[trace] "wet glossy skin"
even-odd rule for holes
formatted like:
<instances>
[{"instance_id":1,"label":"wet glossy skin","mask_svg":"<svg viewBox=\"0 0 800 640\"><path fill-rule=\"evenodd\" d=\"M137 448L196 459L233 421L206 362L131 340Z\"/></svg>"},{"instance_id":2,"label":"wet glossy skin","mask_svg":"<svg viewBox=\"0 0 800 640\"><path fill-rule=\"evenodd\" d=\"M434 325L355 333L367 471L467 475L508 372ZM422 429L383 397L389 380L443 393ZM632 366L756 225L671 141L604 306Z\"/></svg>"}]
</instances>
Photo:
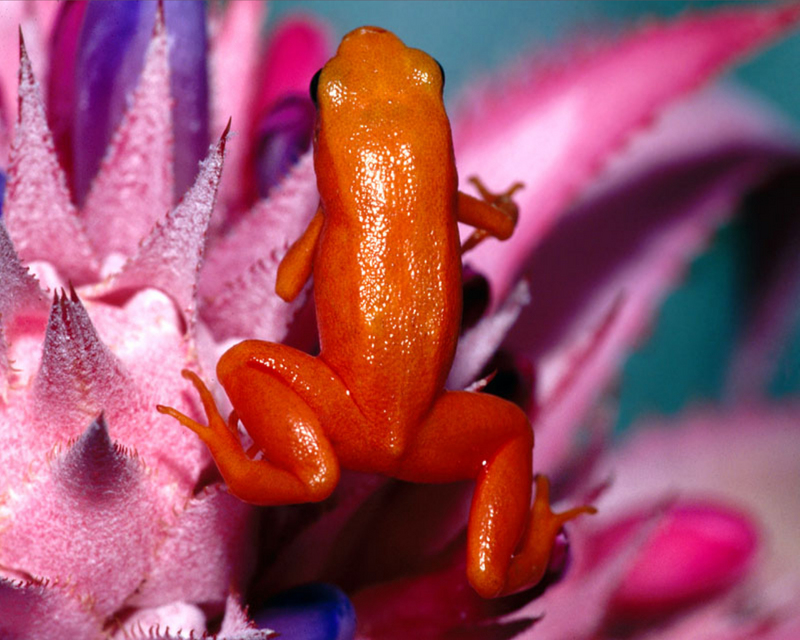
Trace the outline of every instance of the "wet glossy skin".
<instances>
[{"instance_id":1,"label":"wet glossy skin","mask_svg":"<svg viewBox=\"0 0 800 640\"><path fill-rule=\"evenodd\" d=\"M430 483L472 479L477 480L468 524L467 573L472 586L484 597L504 595L536 583L545 571L555 536L565 521L588 509L583 507L559 515L550 512L545 478L537 479L537 498L531 509L533 432L525 414L515 405L488 394L445 391L444 384L453 361L461 314L461 253L488 235L504 239L513 233L517 210L508 193L495 196L482 189L483 200L459 193L449 125L442 101L442 72L426 53L407 47L390 32L366 26L348 34L319 76L315 163L321 205L309 227L288 252L279 269L276 291L286 300L295 298L313 273L321 352L316 358L282 345L252 340L233 347L221 358L216 372L235 409L226 425L206 388L194 374L185 372L200 392L210 424L205 427L171 409L158 407L195 431L208 446L231 492L247 502L270 505L316 501L327 498L337 484L340 468L380 473L409 481ZM480 229L464 248L459 245L458 220ZM240 420L255 443L245 452L235 430Z\"/></svg>"}]
</instances>

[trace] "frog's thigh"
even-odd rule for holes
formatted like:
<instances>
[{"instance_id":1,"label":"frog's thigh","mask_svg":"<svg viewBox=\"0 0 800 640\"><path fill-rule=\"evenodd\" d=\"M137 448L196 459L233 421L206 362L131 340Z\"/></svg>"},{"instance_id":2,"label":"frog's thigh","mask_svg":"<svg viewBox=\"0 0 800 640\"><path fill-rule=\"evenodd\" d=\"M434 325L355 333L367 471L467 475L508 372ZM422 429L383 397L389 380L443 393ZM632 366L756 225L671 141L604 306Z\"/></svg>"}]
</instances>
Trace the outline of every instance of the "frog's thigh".
<instances>
[{"instance_id":1,"label":"frog's thigh","mask_svg":"<svg viewBox=\"0 0 800 640\"><path fill-rule=\"evenodd\" d=\"M427 420L422 424L405 457L398 478L416 482L444 482L475 477L476 483L468 524L467 569L470 580L478 592L485 596L497 595L504 586L512 556L527 524L532 488L532 461L533 433L526 415L516 405L491 395L467 392L446 392L436 402Z\"/></svg>"},{"instance_id":2,"label":"frog's thigh","mask_svg":"<svg viewBox=\"0 0 800 640\"><path fill-rule=\"evenodd\" d=\"M217 365L217 376L231 401L235 412L254 442L254 449L263 453L263 459L254 460L241 452L236 461L218 465L232 492L244 500L264 504L284 504L319 500L328 496L338 482L339 464L332 445L325 432L322 418L293 387L292 382L301 387L315 382L314 378L320 374L313 357L288 347L260 341L247 341L237 345L224 354Z\"/></svg>"}]
</instances>

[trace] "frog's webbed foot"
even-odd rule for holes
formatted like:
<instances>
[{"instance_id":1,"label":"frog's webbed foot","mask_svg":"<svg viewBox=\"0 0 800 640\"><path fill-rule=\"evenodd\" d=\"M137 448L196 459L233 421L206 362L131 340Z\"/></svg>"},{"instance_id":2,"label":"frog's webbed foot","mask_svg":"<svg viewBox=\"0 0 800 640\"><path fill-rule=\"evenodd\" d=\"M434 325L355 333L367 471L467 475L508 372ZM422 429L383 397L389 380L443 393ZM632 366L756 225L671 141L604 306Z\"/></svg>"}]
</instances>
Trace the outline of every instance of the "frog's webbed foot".
<instances>
[{"instance_id":1,"label":"frog's webbed foot","mask_svg":"<svg viewBox=\"0 0 800 640\"><path fill-rule=\"evenodd\" d=\"M543 577L548 566L557 535L565 523L583 514L593 514L598 511L592 506L579 506L560 513L553 513L550 502L549 479L543 475L535 476L536 494L526 531L511 562L503 595L510 594L538 583Z\"/></svg>"},{"instance_id":2,"label":"frog's webbed foot","mask_svg":"<svg viewBox=\"0 0 800 640\"><path fill-rule=\"evenodd\" d=\"M237 429L238 419L235 411L231 413L227 422L223 418L218 409L212 394L197 374L185 368L182 372L182 376L192 382L199 395L208 420L207 426L200 423L171 407L157 405L156 409L161 413L173 417L186 427L190 429L213 451L221 447L242 448Z\"/></svg>"}]
</instances>

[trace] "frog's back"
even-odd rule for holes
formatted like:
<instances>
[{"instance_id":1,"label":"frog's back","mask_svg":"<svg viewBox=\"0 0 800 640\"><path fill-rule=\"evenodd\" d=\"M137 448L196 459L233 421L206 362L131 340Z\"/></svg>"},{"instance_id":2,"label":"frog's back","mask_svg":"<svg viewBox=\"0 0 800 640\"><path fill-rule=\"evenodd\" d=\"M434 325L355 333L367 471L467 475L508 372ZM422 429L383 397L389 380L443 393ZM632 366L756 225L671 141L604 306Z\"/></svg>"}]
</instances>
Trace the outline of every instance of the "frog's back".
<instances>
[{"instance_id":1,"label":"frog's back","mask_svg":"<svg viewBox=\"0 0 800 640\"><path fill-rule=\"evenodd\" d=\"M324 68L320 86L320 112L315 150L318 182L325 219L315 261L315 295L322 351L321 356L343 379L366 416L399 439L421 418L441 390L452 363L461 312L460 254L455 213L457 185L449 126L441 100L441 77L435 62L422 52L407 48L390 33L368 28L345 38L337 56ZM348 38L359 37L348 51Z\"/></svg>"}]
</instances>

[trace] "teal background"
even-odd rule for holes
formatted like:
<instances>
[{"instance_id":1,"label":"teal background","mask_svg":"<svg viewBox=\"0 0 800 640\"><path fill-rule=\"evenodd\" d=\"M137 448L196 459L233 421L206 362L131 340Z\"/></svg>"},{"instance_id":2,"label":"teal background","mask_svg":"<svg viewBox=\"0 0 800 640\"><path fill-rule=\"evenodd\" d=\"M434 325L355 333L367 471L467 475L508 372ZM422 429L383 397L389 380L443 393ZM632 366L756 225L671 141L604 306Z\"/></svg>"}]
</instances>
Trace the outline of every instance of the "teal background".
<instances>
[{"instance_id":1,"label":"teal background","mask_svg":"<svg viewBox=\"0 0 800 640\"><path fill-rule=\"evenodd\" d=\"M426 50L442 64L447 74L446 99L451 102L465 85L525 53L549 51L564 42L592 34L615 34L651 18L735 3L656 1L652 2L571 0L562 2L482 1L341 1L287 1L272 2L270 23L285 14L304 10L325 18L333 27L337 37L363 24L375 24L392 30L408 44ZM742 322L749 247L744 225L735 222L720 231L708 251L694 262L684 282L666 301L648 339L629 357L619 384L620 415L617 427L624 429L644 413L674 413L689 402L720 397L729 358ZM800 123L800 35L793 35L732 71L729 75L766 98ZM770 391L774 396L795 393L800 387L800 332L796 332L779 363Z\"/></svg>"}]
</instances>

